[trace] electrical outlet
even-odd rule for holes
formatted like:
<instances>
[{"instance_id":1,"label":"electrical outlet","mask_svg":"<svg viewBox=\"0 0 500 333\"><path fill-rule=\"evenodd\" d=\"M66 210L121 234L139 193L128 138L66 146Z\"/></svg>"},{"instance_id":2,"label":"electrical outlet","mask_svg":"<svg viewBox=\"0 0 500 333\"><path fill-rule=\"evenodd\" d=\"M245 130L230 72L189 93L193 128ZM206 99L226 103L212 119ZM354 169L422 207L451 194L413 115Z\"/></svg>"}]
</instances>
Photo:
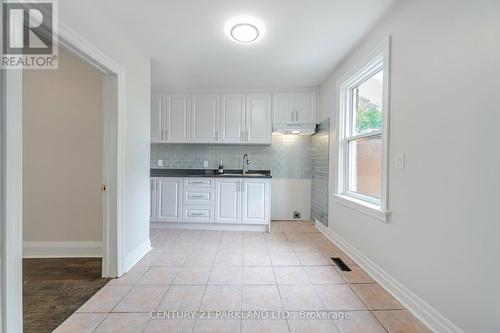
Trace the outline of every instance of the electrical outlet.
<instances>
[{"instance_id":1,"label":"electrical outlet","mask_svg":"<svg viewBox=\"0 0 500 333\"><path fill-rule=\"evenodd\" d=\"M203 161L203 166L204 168L208 168L209 164L208 166L208 161Z\"/></svg>"},{"instance_id":2,"label":"electrical outlet","mask_svg":"<svg viewBox=\"0 0 500 333\"><path fill-rule=\"evenodd\" d=\"M159 159L157 162L157 165L160 167L164 166L163 165L163 160Z\"/></svg>"},{"instance_id":3,"label":"electrical outlet","mask_svg":"<svg viewBox=\"0 0 500 333\"><path fill-rule=\"evenodd\" d=\"M299 211L293 211L293 219L301 219L301 212Z\"/></svg>"},{"instance_id":4,"label":"electrical outlet","mask_svg":"<svg viewBox=\"0 0 500 333\"><path fill-rule=\"evenodd\" d=\"M406 165L406 161L405 154L399 154L395 156L395 168L398 169L405 169Z\"/></svg>"}]
</instances>

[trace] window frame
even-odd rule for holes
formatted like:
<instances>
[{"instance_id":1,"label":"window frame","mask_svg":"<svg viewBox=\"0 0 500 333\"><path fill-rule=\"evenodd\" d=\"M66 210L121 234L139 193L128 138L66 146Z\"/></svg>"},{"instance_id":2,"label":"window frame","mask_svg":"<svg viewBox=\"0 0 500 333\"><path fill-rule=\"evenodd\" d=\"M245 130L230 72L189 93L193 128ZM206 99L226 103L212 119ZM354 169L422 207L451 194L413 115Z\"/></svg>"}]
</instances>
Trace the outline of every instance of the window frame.
<instances>
[{"instance_id":1,"label":"window frame","mask_svg":"<svg viewBox=\"0 0 500 333\"><path fill-rule=\"evenodd\" d=\"M353 67L351 71L338 82L339 114L337 125L338 141L338 158L337 187L334 196L337 202L367 214L378 219L386 222L390 212L388 206L388 176L390 101L390 35L361 62ZM380 199L361 193L349 191L349 185L351 174L349 170L350 166L350 153L349 144L360 139L375 138L381 136L382 143L381 170L381 186ZM381 129L359 133L354 133L354 105L353 90L383 69L382 125Z\"/></svg>"}]
</instances>

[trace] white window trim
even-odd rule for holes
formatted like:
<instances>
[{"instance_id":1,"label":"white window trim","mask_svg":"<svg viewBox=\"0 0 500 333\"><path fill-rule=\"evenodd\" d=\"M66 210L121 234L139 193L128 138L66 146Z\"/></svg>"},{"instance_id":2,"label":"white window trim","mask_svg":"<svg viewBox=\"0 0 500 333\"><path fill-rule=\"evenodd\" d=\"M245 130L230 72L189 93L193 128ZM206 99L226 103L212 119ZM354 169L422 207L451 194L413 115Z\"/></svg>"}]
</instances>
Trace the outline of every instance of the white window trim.
<instances>
[{"instance_id":1,"label":"white window trim","mask_svg":"<svg viewBox=\"0 0 500 333\"><path fill-rule=\"evenodd\" d=\"M389 36L377 47L370 54L339 81L338 85L339 107L337 147L338 164L337 169L337 184L335 193L333 197L336 203L352 208L364 214L375 218L387 223L390 212L388 203L389 151L390 99L390 55L391 37ZM381 196L380 200L373 200L373 198L358 193L354 193L347 191L347 179L346 174L348 166L348 152L345 131L350 120L349 116L345 111L349 106L351 102L346 98L348 90L352 88L360 79L367 78L381 69L383 70L383 98L382 131L373 131L357 135L356 138L364 138L382 134L382 160L381 171L382 175L381 190Z\"/></svg>"}]
</instances>

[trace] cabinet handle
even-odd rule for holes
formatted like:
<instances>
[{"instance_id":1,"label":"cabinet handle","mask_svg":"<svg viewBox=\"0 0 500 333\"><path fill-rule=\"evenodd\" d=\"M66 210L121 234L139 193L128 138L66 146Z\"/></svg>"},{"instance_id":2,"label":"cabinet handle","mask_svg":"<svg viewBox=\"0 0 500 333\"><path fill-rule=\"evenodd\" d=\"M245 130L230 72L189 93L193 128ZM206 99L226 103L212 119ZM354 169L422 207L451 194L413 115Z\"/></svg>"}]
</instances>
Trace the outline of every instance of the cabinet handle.
<instances>
[{"instance_id":1,"label":"cabinet handle","mask_svg":"<svg viewBox=\"0 0 500 333\"><path fill-rule=\"evenodd\" d=\"M297 111L295 111L296 115L296 120L298 123L299 119L299 112Z\"/></svg>"},{"instance_id":2,"label":"cabinet handle","mask_svg":"<svg viewBox=\"0 0 500 333\"><path fill-rule=\"evenodd\" d=\"M203 195L191 195L191 198L205 198L205 196Z\"/></svg>"},{"instance_id":3,"label":"cabinet handle","mask_svg":"<svg viewBox=\"0 0 500 333\"><path fill-rule=\"evenodd\" d=\"M189 184L207 184L205 182L199 181L190 181Z\"/></svg>"},{"instance_id":4,"label":"cabinet handle","mask_svg":"<svg viewBox=\"0 0 500 333\"><path fill-rule=\"evenodd\" d=\"M205 216L205 214L201 213L189 213L189 216Z\"/></svg>"},{"instance_id":5,"label":"cabinet handle","mask_svg":"<svg viewBox=\"0 0 500 333\"><path fill-rule=\"evenodd\" d=\"M243 179L242 181L240 181L241 192L244 192L245 190L244 183Z\"/></svg>"},{"instance_id":6,"label":"cabinet handle","mask_svg":"<svg viewBox=\"0 0 500 333\"><path fill-rule=\"evenodd\" d=\"M215 131L215 140L218 141L219 139L219 132L217 131Z\"/></svg>"},{"instance_id":7,"label":"cabinet handle","mask_svg":"<svg viewBox=\"0 0 500 333\"><path fill-rule=\"evenodd\" d=\"M249 139L249 131L246 131L246 140L248 143Z\"/></svg>"},{"instance_id":8,"label":"cabinet handle","mask_svg":"<svg viewBox=\"0 0 500 333\"><path fill-rule=\"evenodd\" d=\"M294 112L292 109L291 114L291 122L295 121L294 120Z\"/></svg>"}]
</instances>

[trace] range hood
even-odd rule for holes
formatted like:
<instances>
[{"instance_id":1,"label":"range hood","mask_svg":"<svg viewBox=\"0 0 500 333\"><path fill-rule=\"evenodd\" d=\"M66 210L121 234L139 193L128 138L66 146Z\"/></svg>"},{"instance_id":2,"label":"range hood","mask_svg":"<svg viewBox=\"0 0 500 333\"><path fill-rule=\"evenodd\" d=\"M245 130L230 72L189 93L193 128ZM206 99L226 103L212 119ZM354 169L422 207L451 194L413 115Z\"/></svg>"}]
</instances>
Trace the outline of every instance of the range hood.
<instances>
[{"instance_id":1,"label":"range hood","mask_svg":"<svg viewBox=\"0 0 500 333\"><path fill-rule=\"evenodd\" d=\"M302 135L310 136L316 133L316 124L297 124L293 123L295 124L275 124L273 127L273 133L283 134Z\"/></svg>"}]
</instances>

